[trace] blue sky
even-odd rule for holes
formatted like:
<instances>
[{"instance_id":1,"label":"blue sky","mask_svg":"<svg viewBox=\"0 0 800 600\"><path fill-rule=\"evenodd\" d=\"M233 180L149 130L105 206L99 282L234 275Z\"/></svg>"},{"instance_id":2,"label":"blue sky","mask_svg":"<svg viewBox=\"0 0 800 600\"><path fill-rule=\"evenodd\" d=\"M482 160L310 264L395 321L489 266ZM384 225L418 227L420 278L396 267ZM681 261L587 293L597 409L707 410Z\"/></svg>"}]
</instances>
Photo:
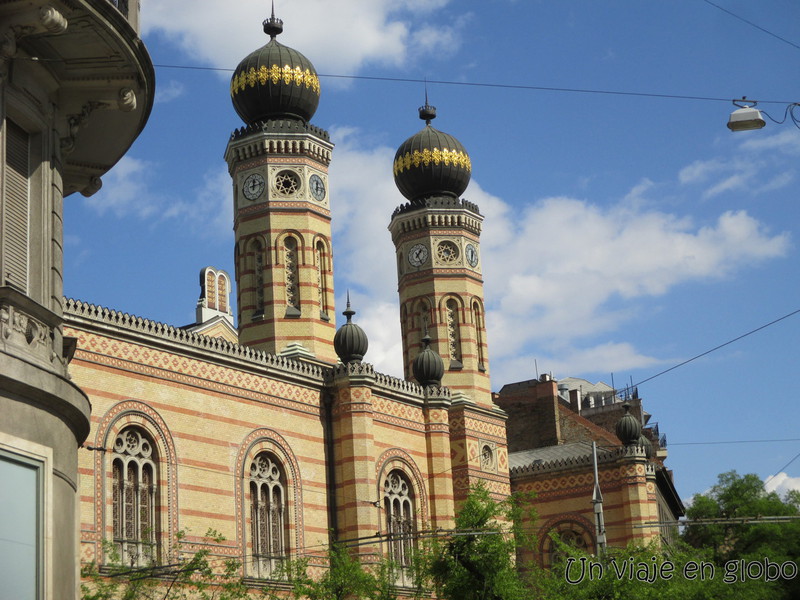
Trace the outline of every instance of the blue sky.
<instances>
[{"instance_id":1,"label":"blue sky","mask_svg":"<svg viewBox=\"0 0 800 600\"><path fill-rule=\"evenodd\" d=\"M439 115L434 126L459 138L471 155L474 177L463 197L479 204L486 221L481 239L493 390L544 372L621 384L635 383L800 308L798 271L800 130L789 122L746 133L732 133L725 127L731 102L639 96L630 93L730 99L747 96L780 121L788 102L800 100L799 49L733 17L709 2L470 0L276 0L276 13L286 24L279 41L303 52L319 71L324 92L313 123L329 130L336 145L330 176L333 215L336 303L341 313L348 288L371 345L366 359L384 373L402 374L393 249L387 227L392 210L404 201L392 182L391 165L396 147L423 126L416 114L424 99L423 79ZM89 199L76 195L65 200L65 293L69 296L175 325L193 323L200 268L211 265L234 272L230 182L222 154L231 131L242 125L231 106L228 88L231 71L246 54L267 42L259 24L270 13L267 0L222 4L212 0L142 0L143 38L157 67L156 103L146 129L123 160L105 177L102 190ZM682 498L708 489L725 470L772 476L800 452L800 404L795 396L800 315L796 315L639 386L645 405L668 439L669 463ZM716 5L800 46L800 5L793 0L715 0ZM800 485L800 458L769 482L780 491ZM491 84L621 92L625 95L466 85ZM223 69L219 71L168 68L180 65Z\"/></svg>"}]
</instances>

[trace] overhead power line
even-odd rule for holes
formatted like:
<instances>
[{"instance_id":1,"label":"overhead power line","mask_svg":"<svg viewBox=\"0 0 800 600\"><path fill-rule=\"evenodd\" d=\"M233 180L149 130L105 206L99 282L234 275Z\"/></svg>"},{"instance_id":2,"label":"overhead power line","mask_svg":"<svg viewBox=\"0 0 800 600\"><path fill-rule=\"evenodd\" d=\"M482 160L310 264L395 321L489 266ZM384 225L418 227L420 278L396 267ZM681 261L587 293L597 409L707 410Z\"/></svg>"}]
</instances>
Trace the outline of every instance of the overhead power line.
<instances>
[{"instance_id":1,"label":"overhead power line","mask_svg":"<svg viewBox=\"0 0 800 600\"><path fill-rule=\"evenodd\" d=\"M731 103L732 97L719 97L640 92L617 90L607 90L514 84L486 82L470 82L446 80L437 80L422 78L405 78L382 76L365 76L341 74L329 74L317 73L318 77L325 78L398 83L433 84L452 86L489 88L534 91L610 95L684 100L722 102ZM185 65L161 64L154 64L155 68L193 70L233 73L234 69L227 68ZM794 101L776 100L757 100L762 104L775 104L788 105Z\"/></svg>"},{"instance_id":2,"label":"overhead power line","mask_svg":"<svg viewBox=\"0 0 800 600\"><path fill-rule=\"evenodd\" d=\"M652 380L696 360L720 349L742 339L780 322L799 313L800 313L800 308L765 324L745 333L725 342L695 356L642 380L630 387L636 387Z\"/></svg>"},{"instance_id":3,"label":"overhead power line","mask_svg":"<svg viewBox=\"0 0 800 600\"><path fill-rule=\"evenodd\" d=\"M797 49L800 49L800 45L786 39L760 26L753 22L748 20L717 4L708 0L702 0L707 4L761 31Z\"/></svg>"}]
</instances>

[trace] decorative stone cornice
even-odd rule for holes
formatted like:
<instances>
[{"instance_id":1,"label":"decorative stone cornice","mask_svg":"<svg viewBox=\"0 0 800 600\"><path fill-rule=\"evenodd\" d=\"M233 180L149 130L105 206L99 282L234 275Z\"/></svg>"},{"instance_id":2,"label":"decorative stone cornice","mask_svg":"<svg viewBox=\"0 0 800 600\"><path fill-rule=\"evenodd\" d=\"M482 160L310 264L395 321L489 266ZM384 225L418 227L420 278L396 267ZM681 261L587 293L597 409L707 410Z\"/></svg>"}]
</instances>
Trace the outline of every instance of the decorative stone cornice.
<instances>
[{"instance_id":1,"label":"decorative stone cornice","mask_svg":"<svg viewBox=\"0 0 800 600\"><path fill-rule=\"evenodd\" d=\"M520 476L561 471L581 467L591 467L594 461L590 450L585 455L549 460L513 467L508 472L513 476ZM611 464L625 459L646 460L645 448L638 446L623 446L609 450L598 451L598 464ZM648 461L645 465L645 474L651 476L655 475L655 464Z\"/></svg>"},{"instance_id":2,"label":"decorative stone cornice","mask_svg":"<svg viewBox=\"0 0 800 600\"><path fill-rule=\"evenodd\" d=\"M345 382L350 385L360 386L373 387L376 380L376 374L372 364L360 362L346 363L339 363L329 371L326 383L336 385L340 382Z\"/></svg>"},{"instance_id":3,"label":"decorative stone cornice","mask_svg":"<svg viewBox=\"0 0 800 600\"><path fill-rule=\"evenodd\" d=\"M314 125L297 120L284 119L263 121L237 129L231 135L225 155L230 170L236 162L266 155L306 156L325 165L330 164L333 146L327 131Z\"/></svg>"},{"instance_id":4,"label":"decorative stone cornice","mask_svg":"<svg viewBox=\"0 0 800 600\"><path fill-rule=\"evenodd\" d=\"M322 384L325 371L324 367L285 357L273 355L250 347L229 342L220 338L210 337L158 322L72 299L65 298L65 324L81 329L86 328L110 335L144 339L191 354L200 354L204 357L226 362L236 361L239 366L248 365L262 369L267 368L270 374L281 375L292 380L301 376L306 383L314 382Z\"/></svg>"},{"instance_id":5,"label":"decorative stone cornice","mask_svg":"<svg viewBox=\"0 0 800 600\"><path fill-rule=\"evenodd\" d=\"M402 235L407 233L421 230L440 229L462 229L479 236L481 231L483 218L476 205L466 200L447 197L441 197L426 200L420 203L412 202L398 207L393 213L389 227L395 244Z\"/></svg>"},{"instance_id":6,"label":"decorative stone cornice","mask_svg":"<svg viewBox=\"0 0 800 600\"><path fill-rule=\"evenodd\" d=\"M61 352L59 327L61 323L59 316L37 303L29 297L8 286L0 286L0 351L7 351L11 354L19 354L42 367L63 376L66 372L66 360Z\"/></svg>"},{"instance_id":7,"label":"decorative stone cornice","mask_svg":"<svg viewBox=\"0 0 800 600\"><path fill-rule=\"evenodd\" d=\"M306 133L311 134L329 143L330 139L329 133L325 130L312 124L303 122L299 120L287 119L270 120L262 121L236 129L231 135L231 141L235 141L256 133L268 133L282 135L293 133Z\"/></svg>"},{"instance_id":8,"label":"decorative stone cornice","mask_svg":"<svg viewBox=\"0 0 800 600\"><path fill-rule=\"evenodd\" d=\"M448 209L459 208L464 209L473 213L478 217L482 218L478 205L469 201L449 196L437 196L428 198L418 201L408 202L396 208L391 216L393 217L403 213L432 208L441 208Z\"/></svg>"},{"instance_id":9,"label":"decorative stone cornice","mask_svg":"<svg viewBox=\"0 0 800 600\"><path fill-rule=\"evenodd\" d=\"M68 22L62 13L51 6L47 5L22 11L5 18L0 30L0 78L4 78L8 69L8 61L16 56L18 48L16 41L31 35L41 34L58 35L63 33L67 30Z\"/></svg>"}]
</instances>

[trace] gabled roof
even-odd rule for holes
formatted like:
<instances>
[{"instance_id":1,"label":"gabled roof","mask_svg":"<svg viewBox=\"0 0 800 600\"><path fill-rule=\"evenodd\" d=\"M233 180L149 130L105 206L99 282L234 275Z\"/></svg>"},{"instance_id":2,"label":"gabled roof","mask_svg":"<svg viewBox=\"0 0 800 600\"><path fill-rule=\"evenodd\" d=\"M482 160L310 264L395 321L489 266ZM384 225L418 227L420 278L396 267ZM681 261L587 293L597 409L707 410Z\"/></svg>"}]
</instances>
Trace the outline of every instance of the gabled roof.
<instances>
[{"instance_id":1,"label":"gabled roof","mask_svg":"<svg viewBox=\"0 0 800 600\"><path fill-rule=\"evenodd\" d=\"M220 315L214 317L203 323L189 325L182 327L182 329L211 337L218 337L232 343L238 343L238 332L224 316Z\"/></svg>"}]
</instances>

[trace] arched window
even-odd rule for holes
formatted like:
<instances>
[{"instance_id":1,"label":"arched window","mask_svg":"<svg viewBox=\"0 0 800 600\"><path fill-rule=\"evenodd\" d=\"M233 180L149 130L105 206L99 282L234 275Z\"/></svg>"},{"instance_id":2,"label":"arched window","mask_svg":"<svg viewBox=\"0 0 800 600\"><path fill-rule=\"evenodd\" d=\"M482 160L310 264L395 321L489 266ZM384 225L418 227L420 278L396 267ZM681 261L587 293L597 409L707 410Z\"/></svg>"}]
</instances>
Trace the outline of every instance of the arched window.
<instances>
[{"instance_id":1,"label":"arched window","mask_svg":"<svg viewBox=\"0 0 800 600\"><path fill-rule=\"evenodd\" d=\"M456 364L451 363L451 366L460 366L461 360L461 346L459 322L458 305L454 299L450 299L446 303L445 307L446 311L446 321L448 340L449 355L451 360Z\"/></svg>"},{"instance_id":2,"label":"arched window","mask_svg":"<svg viewBox=\"0 0 800 600\"><path fill-rule=\"evenodd\" d=\"M473 307L474 323L476 331L476 339L478 362L478 366L479 370L484 371L486 370L485 362L484 342L484 338L483 334L484 330L484 320L480 305L478 302L474 302Z\"/></svg>"},{"instance_id":3,"label":"arched window","mask_svg":"<svg viewBox=\"0 0 800 600\"><path fill-rule=\"evenodd\" d=\"M405 474L398 470L394 470L389 473L384 482L383 489L383 502L386 521L385 525L389 543L389 558L402 570L411 566L412 552L415 542L416 525L414 500L412 488Z\"/></svg>"},{"instance_id":4,"label":"arched window","mask_svg":"<svg viewBox=\"0 0 800 600\"><path fill-rule=\"evenodd\" d=\"M228 312L228 278L223 274L218 275L218 286L217 290L218 296L218 310L222 312Z\"/></svg>"},{"instance_id":5,"label":"arched window","mask_svg":"<svg viewBox=\"0 0 800 600\"><path fill-rule=\"evenodd\" d=\"M154 446L148 435L137 427L129 427L122 430L115 438L113 451L112 468L113 539L121 560L125 565L138 566L148 565L158 560L157 538L157 526L158 472Z\"/></svg>"},{"instance_id":6,"label":"arched window","mask_svg":"<svg viewBox=\"0 0 800 600\"><path fill-rule=\"evenodd\" d=\"M263 452L255 457L250 466L251 542L255 577L267 578L273 576L287 556L287 546L286 491L285 478L281 465L271 453Z\"/></svg>"},{"instance_id":7,"label":"arched window","mask_svg":"<svg viewBox=\"0 0 800 600\"><path fill-rule=\"evenodd\" d=\"M264 309L264 251L263 246L260 240L254 239L250 245L251 260L250 265L253 275L253 313L254 318L263 315Z\"/></svg>"},{"instance_id":8,"label":"arched window","mask_svg":"<svg viewBox=\"0 0 800 600\"><path fill-rule=\"evenodd\" d=\"M328 302L327 298L328 294L327 289L328 284L327 269L327 261L325 245L322 241L318 241L316 245L315 256L315 260L317 272L318 298L319 302L321 317L327 317L328 306Z\"/></svg>"},{"instance_id":9,"label":"arched window","mask_svg":"<svg viewBox=\"0 0 800 600\"><path fill-rule=\"evenodd\" d=\"M588 553L594 552L594 540L592 535L582 524L571 521L564 521L552 527L544 538L543 554L544 564L545 567L552 567L561 557L561 553L557 544L553 541L553 537L559 539L561 543Z\"/></svg>"},{"instance_id":10,"label":"arched window","mask_svg":"<svg viewBox=\"0 0 800 600\"><path fill-rule=\"evenodd\" d=\"M285 292L287 308L287 315L290 311L295 313L299 316L301 307L300 300L298 261L298 244L296 239L291 236L287 236L284 241L285 282Z\"/></svg>"},{"instance_id":11,"label":"arched window","mask_svg":"<svg viewBox=\"0 0 800 600\"><path fill-rule=\"evenodd\" d=\"M217 282L216 273L211 269L206 270L206 288L205 293L207 304L209 309L217 309L217 291L216 280Z\"/></svg>"}]
</instances>

